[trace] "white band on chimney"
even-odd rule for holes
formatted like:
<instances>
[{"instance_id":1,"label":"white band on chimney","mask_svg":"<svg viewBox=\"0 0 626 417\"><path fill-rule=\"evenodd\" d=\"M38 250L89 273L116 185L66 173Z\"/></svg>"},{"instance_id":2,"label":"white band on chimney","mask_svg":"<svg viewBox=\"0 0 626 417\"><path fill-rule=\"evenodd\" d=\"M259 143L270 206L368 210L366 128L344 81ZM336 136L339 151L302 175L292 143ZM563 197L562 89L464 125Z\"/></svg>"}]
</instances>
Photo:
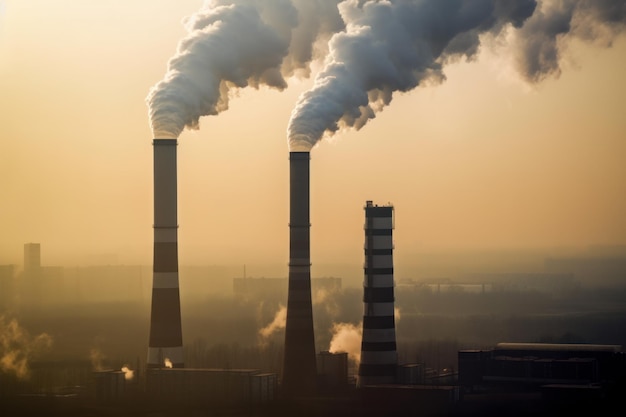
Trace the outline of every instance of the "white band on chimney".
<instances>
[{"instance_id":1,"label":"white band on chimney","mask_svg":"<svg viewBox=\"0 0 626 417\"><path fill-rule=\"evenodd\" d=\"M182 345L177 347L148 347L148 357L147 364L152 365L157 365L165 367L165 360L166 358L170 360L172 364L180 364L184 363L183 359L183 349Z\"/></svg>"},{"instance_id":2,"label":"white band on chimney","mask_svg":"<svg viewBox=\"0 0 626 417\"><path fill-rule=\"evenodd\" d=\"M381 249L393 249L393 243L392 236L380 235L382 236L371 236L372 242L372 248ZM365 248L368 249L367 245L367 241L365 244Z\"/></svg>"},{"instance_id":3,"label":"white band on chimney","mask_svg":"<svg viewBox=\"0 0 626 417\"><path fill-rule=\"evenodd\" d=\"M179 288L179 279L178 272L153 272L153 288Z\"/></svg>"},{"instance_id":4,"label":"white band on chimney","mask_svg":"<svg viewBox=\"0 0 626 417\"><path fill-rule=\"evenodd\" d=\"M369 265L370 268L393 268L393 257L390 255L372 255L369 259L370 262Z\"/></svg>"},{"instance_id":5,"label":"white band on chimney","mask_svg":"<svg viewBox=\"0 0 626 417\"><path fill-rule=\"evenodd\" d=\"M365 279L364 286L370 288L386 288L394 286L394 278L392 274L380 275L376 274L373 282L368 282Z\"/></svg>"},{"instance_id":6,"label":"white band on chimney","mask_svg":"<svg viewBox=\"0 0 626 417\"><path fill-rule=\"evenodd\" d=\"M371 316L394 316L394 302L387 302L383 303L380 303L364 303L364 315Z\"/></svg>"},{"instance_id":7,"label":"white band on chimney","mask_svg":"<svg viewBox=\"0 0 626 417\"><path fill-rule=\"evenodd\" d=\"M177 227L160 227L154 226L154 242L177 242Z\"/></svg>"},{"instance_id":8,"label":"white band on chimney","mask_svg":"<svg viewBox=\"0 0 626 417\"><path fill-rule=\"evenodd\" d=\"M372 217L371 220L371 224L366 228L369 229L392 229L393 227L393 222L392 217Z\"/></svg>"},{"instance_id":9,"label":"white band on chimney","mask_svg":"<svg viewBox=\"0 0 626 417\"><path fill-rule=\"evenodd\" d=\"M396 342L395 332L395 328L391 329L369 329L363 332L362 341L365 342Z\"/></svg>"}]
</instances>

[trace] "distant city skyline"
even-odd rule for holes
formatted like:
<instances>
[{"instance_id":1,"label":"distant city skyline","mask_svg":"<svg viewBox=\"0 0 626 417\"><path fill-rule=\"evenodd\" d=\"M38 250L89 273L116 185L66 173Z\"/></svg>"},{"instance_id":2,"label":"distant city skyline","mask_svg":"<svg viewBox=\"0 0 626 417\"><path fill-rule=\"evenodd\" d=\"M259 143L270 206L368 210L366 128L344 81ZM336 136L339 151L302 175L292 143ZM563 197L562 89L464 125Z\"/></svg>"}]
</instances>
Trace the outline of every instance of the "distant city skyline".
<instances>
[{"instance_id":1,"label":"distant city skyline","mask_svg":"<svg viewBox=\"0 0 626 417\"><path fill-rule=\"evenodd\" d=\"M443 69L448 80L439 85L427 85L398 96L360 131L343 131L317 145L311 153L311 260L314 275L316 264L362 264L362 208L366 200L392 203L396 209L395 254L399 268L416 253L451 249L460 250L607 246L626 244L626 165L626 119L622 116L626 85L621 75L626 67L626 39L622 33L611 44L571 39L560 60L562 72L530 87L508 69L506 57L484 46L476 62L454 62ZM3 146L0 163L2 209L0 213L0 264L21 264L24 243L41 242L43 265L89 264L100 258L122 264L151 264L152 251L152 140L145 99L150 88L164 76L167 62L185 32L180 20L194 13L203 2L188 0L171 4L109 2L105 4L8 0L0 18L0 109L5 117L0 129ZM299 95L313 85L310 79L289 79L286 91L245 89L231 100L229 109L216 117L202 117L199 131L184 131L179 138L179 239L181 264L286 265L288 260L288 170L287 123ZM320 70L319 61L312 64L312 77Z\"/></svg>"}]
</instances>

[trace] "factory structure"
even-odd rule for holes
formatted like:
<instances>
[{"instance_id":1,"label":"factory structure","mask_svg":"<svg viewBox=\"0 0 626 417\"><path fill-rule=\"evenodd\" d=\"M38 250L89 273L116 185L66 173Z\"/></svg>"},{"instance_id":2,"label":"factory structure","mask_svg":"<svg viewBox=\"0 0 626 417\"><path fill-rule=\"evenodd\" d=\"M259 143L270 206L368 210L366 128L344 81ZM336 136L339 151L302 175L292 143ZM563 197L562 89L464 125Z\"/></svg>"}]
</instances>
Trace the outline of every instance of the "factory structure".
<instances>
[{"instance_id":1,"label":"factory structure","mask_svg":"<svg viewBox=\"0 0 626 417\"><path fill-rule=\"evenodd\" d=\"M304 407L315 407L319 415L344 415L356 412L364 416L395 415L452 415L467 394L491 389L516 391L520 387L541 390L542 398L556 404L578 398L596 400L604 398L609 390L623 387L626 370L626 355L621 346L523 343L501 343L490 349L458 351L458 372L443 374L429 372L424 363L403 363L399 361L396 328L393 231L395 227L394 205L378 205L369 200L364 203L364 222L363 309L359 360L354 375L349 375L348 352L316 351L312 297L310 241L309 152L290 152L289 274L286 283L287 304L282 367L279 373L257 368L204 368L186 367L182 334L181 305L179 290L176 139L154 139L154 251L148 349L145 367L135 366L135 375L125 366L91 372L87 363L76 364L76 377L91 373L92 381L88 392L71 392L62 398L79 397L88 402L110 406L186 407L210 410L220 408L247 410L254 414L265 409L268 415L289 415ZM23 268L33 276L41 269L39 244L26 244ZM57 373L67 379L66 369L59 365L40 363L32 368L49 378ZM233 283L245 296L251 285L265 285L264 280L244 278ZM332 288L342 288L338 278L325 278L319 284ZM285 286L285 279L267 280L271 288ZM3 268L0 273L12 276L12 268ZM1 380L1 386L12 386Z\"/></svg>"},{"instance_id":2,"label":"factory structure","mask_svg":"<svg viewBox=\"0 0 626 417\"><path fill-rule=\"evenodd\" d=\"M178 276L176 197L176 139L154 140L155 202L153 292L146 383L147 393L156 398L177 398L193 403L263 404L278 400L310 399L349 394L364 408L377 412L424 411L425 403L441 412L452 410L462 397L464 390L494 377L486 369L519 369L520 358L501 360L501 355L482 352L459 352L459 369L463 376L456 374L435 383L427 378L423 364L413 363L399 364L396 341L393 250L394 206L390 204L379 206L369 200L365 202L363 308L361 351L357 374L352 389L348 373L348 356L346 352L316 352L312 303L310 243L310 152L289 152L289 272L287 282L287 303L282 371L280 375L256 369L206 369L184 368ZM599 370L594 357L578 361L571 358L548 359L538 354L548 375L561 375L567 381L566 375L586 375L585 381L596 381ZM248 283L245 278L234 285L244 292ZM547 365L546 360L565 360L568 365L556 364ZM541 352L559 350L555 346ZM528 374L519 374L517 378L527 378Z\"/></svg>"},{"instance_id":3,"label":"factory structure","mask_svg":"<svg viewBox=\"0 0 626 417\"><path fill-rule=\"evenodd\" d=\"M149 391L159 397L168 392L187 396L196 391L188 387L205 385L198 381L216 381L220 378L232 379L234 374L246 386L253 386L252 380L258 381L260 370L219 370L185 369L184 365L178 271L176 139L155 139L153 143L154 159L154 239L153 282L149 342L146 377ZM310 152L289 152L290 189L289 244L289 267L282 375L278 378L265 377L270 385L279 387L282 398L303 398L316 396L320 380L337 386L347 384L347 353L323 352L316 355L311 286L310 231ZM403 375L402 381L409 384L418 381L414 373L399 370L396 346L394 311L393 238L393 205L378 206L367 200L365 208L365 255L363 293L363 336L361 344L361 359L358 369L357 388L397 384ZM198 397L206 398L208 394L204 393Z\"/></svg>"},{"instance_id":4,"label":"factory structure","mask_svg":"<svg viewBox=\"0 0 626 417\"><path fill-rule=\"evenodd\" d=\"M527 343L498 343L492 349L478 350L462 350L458 352L459 375L459 384L467 390L475 390L489 385L518 384L539 386L545 390L564 391L568 388L583 395L600 395L602 381L616 381L624 370L626 357L620 345L580 344ZM588 390L581 389L588 386Z\"/></svg>"}]
</instances>

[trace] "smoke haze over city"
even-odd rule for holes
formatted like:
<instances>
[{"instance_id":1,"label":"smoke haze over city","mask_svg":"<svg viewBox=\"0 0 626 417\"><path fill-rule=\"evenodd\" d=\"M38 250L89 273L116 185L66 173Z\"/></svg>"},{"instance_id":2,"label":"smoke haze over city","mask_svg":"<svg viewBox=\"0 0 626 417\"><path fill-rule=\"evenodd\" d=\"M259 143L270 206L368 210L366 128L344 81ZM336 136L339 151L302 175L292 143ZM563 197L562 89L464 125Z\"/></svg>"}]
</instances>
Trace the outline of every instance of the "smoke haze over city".
<instances>
[{"instance_id":1,"label":"smoke haze over city","mask_svg":"<svg viewBox=\"0 0 626 417\"><path fill-rule=\"evenodd\" d=\"M529 43L531 39L505 31L471 51L472 60L447 60L440 70L446 82L424 84L399 95L363 129L338 132L315 148L312 164L312 257L319 263L360 262L360 219L353 213L367 198L394 202L404 222L396 237L399 257L416 251L446 248L501 248L606 245L623 244L626 239L623 156L625 127L620 104L625 88L619 69L624 67L624 37L610 29L624 20L600 27L594 23L610 14L594 8L613 2L569 2L557 10L567 20L575 6L594 9L573 21L570 36L555 36L556 44ZM59 2L52 10L44 3L5 1L0 30L2 96L0 106L7 117L0 127L5 147L0 164L3 178L2 263L19 262L21 244L32 241L45 243L48 264L104 262L150 263L151 250L151 132L146 113L146 93L162 79L180 40L188 36L181 20L198 12L203 4L197 0L168 5L149 3L149 19L142 4ZM306 50L282 64L296 75L302 62L309 62L309 77L283 75L288 87L281 91L264 87L232 90L228 111L200 119L200 130L182 130L179 143L179 218L181 263L267 263L285 266L287 205L286 128L301 93L315 90L315 79L324 68L324 43L316 45L322 55L312 61ZM342 30L341 22L311 24L310 34ZM545 13L528 19L528 24L547 25ZM517 55L504 45L508 36L517 47ZM523 52L540 60L534 64L519 57ZM552 50L532 54L539 45ZM253 205L255 216L246 215Z\"/></svg>"},{"instance_id":2,"label":"smoke haze over city","mask_svg":"<svg viewBox=\"0 0 626 417\"><path fill-rule=\"evenodd\" d=\"M196 382L220 368L223 374L270 384L287 366L282 355L313 333L299 332L287 342L291 322L301 331L311 300L316 359L306 380L327 388L334 384L331 369L342 361L350 377L386 366L388 378L446 386L458 394L461 363L475 352L498 352L499 342L538 343L543 345L500 345L508 353L569 344L592 346L593 354L623 353L626 298L626 120L622 103L626 93L626 0L224 0L163 2L0 0L0 136L3 147L0 158L0 400L14 394L78 395L88 377L120 378L128 391L139 389L151 367L161 380L149 389L168 389L167 368L197 368ZM583 373L598 356L568 364Z\"/></svg>"}]
</instances>

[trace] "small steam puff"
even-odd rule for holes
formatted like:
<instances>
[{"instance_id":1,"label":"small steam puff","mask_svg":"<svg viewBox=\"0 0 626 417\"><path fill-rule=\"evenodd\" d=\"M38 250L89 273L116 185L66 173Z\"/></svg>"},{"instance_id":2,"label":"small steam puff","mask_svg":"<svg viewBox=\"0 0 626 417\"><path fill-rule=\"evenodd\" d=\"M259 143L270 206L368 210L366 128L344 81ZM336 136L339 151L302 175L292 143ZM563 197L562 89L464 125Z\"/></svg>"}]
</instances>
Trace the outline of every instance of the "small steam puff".
<instances>
[{"instance_id":1,"label":"small steam puff","mask_svg":"<svg viewBox=\"0 0 626 417\"><path fill-rule=\"evenodd\" d=\"M263 344L272 334L281 329L284 329L286 325L287 310L285 306L280 305L279 309L274 316L273 321L266 326L259 330L259 335L262 339Z\"/></svg>"},{"instance_id":2,"label":"small steam puff","mask_svg":"<svg viewBox=\"0 0 626 417\"><path fill-rule=\"evenodd\" d=\"M322 33L340 30L342 23L336 7L337 1L286 0L226 1L215 0L207 2L200 11L186 19L185 24L188 34L179 44L176 54L170 59L165 77L151 89L146 100L148 104L151 126L155 138L177 138L184 128L198 129L200 116L215 115L229 108L229 99L234 89L250 86L257 88L262 85L281 90L288 86L284 77L301 70L308 75L307 64L313 57L315 41L322 38Z\"/></svg>"},{"instance_id":3,"label":"small steam puff","mask_svg":"<svg viewBox=\"0 0 626 417\"><path fill-rule=\"evenodd\" d=\"M130 369L128 365L124 365L121 369L122 372L124 372L125 380L129 381L133 379L134 377L134 371Z\"/></svg>"},{"instance_id":4,"label":"small steam puff","mask_svg":"<svg viewBox=\"0 0 626 417\"><path fill-rule=\"evenodd\" d=\"M360 364L361 345L363 330L363 324L361 321L359 324L355 325L351 323L334 323L331 330L332 336L330 343L329 352L334 353L344 352L348 353L348 357L357 364ZM394 307L394 314L396 323L400 319L401 315L400 309L398 307Z\"/></svg>"},{"instance_id":5,"label":"small steam puff","mask_svg":"<svg viewBox=\"0 0 626 417\"><path fill-rule=\"evenodd\" d=\"M346 0L338 6L347 29L336 34L329 40L329 52L324 69L316 76L312 89L302 94L292 112L288 127L289 146L291 151L308 151L325 135L330 136L342 128L360 129L392 100L393 92L408 92L423 83L445 81L443 67L449 62L462 58L470 59L476 56L484 36L497 37L512 30L511 44L503 47L511 50L518 71L527 82L537 82L550 75L558 75L560 60L565 41L569 37L576 37L586 40L602 40L607 46L615 36L623 31L626 20L626 1L622 0L449 0L442 1L402 0L377 1Z\"/></svg>"},{"instance_id":6,"label":"small steam puff","mask_svg":"<svg viewBox=\"0 0 626 417\"><path fill-rule=\"evenodd\" d=\"M20 379L28 379L30 375L29 363L33 357L42 351L51 347L53 340L51 336L46 333L42 333L34 337L31 336L28 331L21 327L16 319L8 319L3 314L0 318L0 369L5 372L9 372L13 373Z\"/></svg>"},{"instance_id":7,"label":"small steam puff","mask_svg":"<svg viewBox=\"0 0 626 417\"><path fill-rule=\"evenodd\" d=\"M358 364L360 361L362 334L362 322L357 325L349 323L334 323L332 329L333 335L330 342L329 352L333 353L344 352L348 353L348 358Z\"/></svg>"}]
</instances>

